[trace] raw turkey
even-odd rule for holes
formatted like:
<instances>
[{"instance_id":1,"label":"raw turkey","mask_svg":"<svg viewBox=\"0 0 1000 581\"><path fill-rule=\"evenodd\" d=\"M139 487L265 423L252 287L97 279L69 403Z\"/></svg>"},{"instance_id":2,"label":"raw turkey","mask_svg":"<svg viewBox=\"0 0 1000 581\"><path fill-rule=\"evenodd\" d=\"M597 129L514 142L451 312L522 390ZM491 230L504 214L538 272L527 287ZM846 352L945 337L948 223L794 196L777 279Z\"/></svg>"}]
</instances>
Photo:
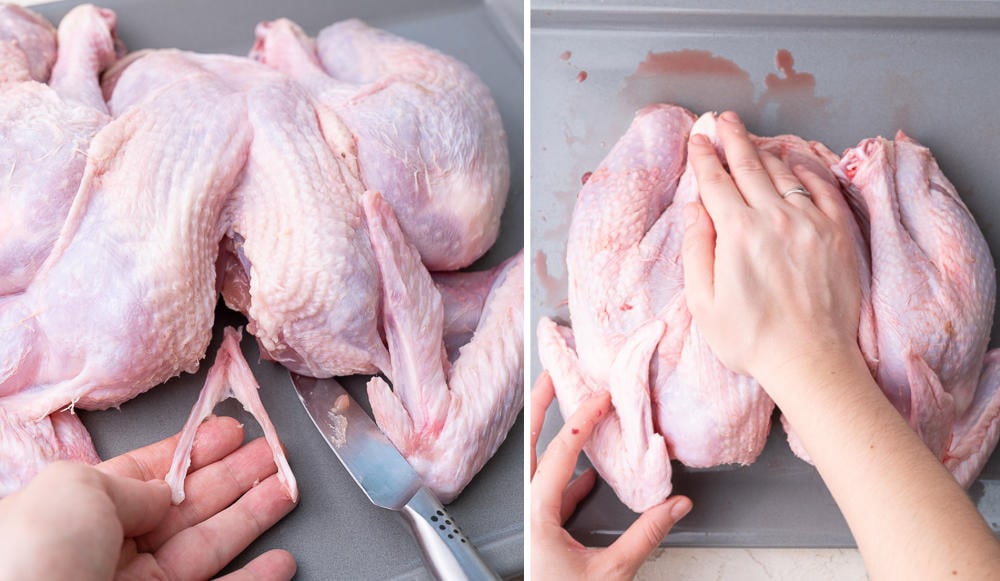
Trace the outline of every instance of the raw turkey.
<instances>
[{"instance_id":1,"label":"raw turkey","mask_svg":"<svg viewBox=\"0 0 1000 581\"><path fill-rule=\"evenodd\" d=\"M996 365L999 353L986 354L996 297L994 263L985 240L975 220L937 164L930 151L900 131L893 142L882 138L867 139L846 153L836 169L854 203L871 249L872 293L878 353L875 377L885 394L937 457L941 458L964 487L975 479L997 442L1000 396Z\"/></svg>"},{"instance_id":2,"label":"raw turkey","mask_svg":"<svg viewBox=\"0 0 1000 581\"><path fill-rule=\"evenodd\" d=\"M699 196L692 172L683 168L686 143L691 131L711 137L721 158L725 156L714 136L714 117L706 114L692 125L693 117L681 108L657 104L640 110L629 129L586 183L577 200L569 232L567 263L572 330L543 317L537 329L541 362L551 373L564 418L569 416L596 389L610 390L615 411L599 424L585 448L593 465L626 505L639 512L661 501L670 491L670 458L695 467L752 462L763 446L772 404L752 379L727 372L698 334L683 301L680 209ZM975 221L926 148L900 133L894 142L879 138L866 140L840 158L821 144L793 136L753 137L756 146L779 157L797 171L805 169L845 192L859 222L850 226L860 270L861 307L858 342L867 363L883 392L964 487L976 478L1000 437L1000 350L986 353L995 300L995 271L988 247ZM808 460L806 452L786 422L792 451Z\"/></svg>"},{"instance_id":3,"label":"raw turkey","mask_svg":"<svg viewBox=\"0 0 1000 581\"><path fill-rule=\"evenodd\" d=\"M0 38L17 39L6 44L7 48L26 51L21 62L34 62L32 76L0 83L0 161L10 165L0 178L0 301L0 319L11 320L6 313L22 312L26 301L20 296L28 289L52 251L65 222L83 176L90 140L109 120L104 103L88 103L80 96L100 94L98 75L116 59L115 14L85 4L70 11L60 24L58 60L55 49L55 31L45 20L16 6L0 6ZM93 462L98 460L89 435L76 415L56 409L71 402L67 401L52 410L31 415L18 405L0 407L0 497L15 489L49 462L65 459ZM0 396L12 394L30 384L32 370L22 371L23 360L0 360ZM36 330L19 321L16 329L4 338L37 344ZM30 346L19 355L26 358L28 367L37 363L37 355ZM9 54L0 54L0 62L13 63ZM37 81L49 79L50 70L52 87Z\"/></svg>"},{"instance_id":4,"label":"raw turkey","mask_svg":"<svg viewBox=\"0 0 1000 581\"><path fill-rule=\"evenodd\" d=\"M509 157L501 118L486 86L472 71L452 57L354 20L341 21L321 31L315 42L293 23L284 19L260 24L252 56L299 81L315 99L321 120L335 119L347 126L356 141L345 146L347 158L356 156L361 178L368 189L380 191L393 209L408 240L417 247L426 266L432 270L452 270L469 265L495 243L509 184Z\"/></svg>"},{"instance_id":5,"label":"raw turkey","mask_svg":"<svg viewBox=\"0 0 1000 581\"><path fill-rule=\"evenodd\" d=\"M0 328L8 329L0 346L0 406L8 420L2 429L19 435L12 440L6 436L0 449L3 478L20 480L24 458L49 457L67 447L56 430L37 434L37 420L65 408L101 409L117 405L184 371L194 372L210 341L216 300L215 261L223 231L221 216L228 195L235 186L248 155L251 135L247 122L246 100L206 74L169 86L109 123L91 142L81 186L51 254L25 291L0 305Z\"/></svg>"},{"instance_id":6,"label":"raw turkey","mask_svg":"<svg viewBox=\"0 0 1000 581\"><path fill-rule=\"evenodd\" d=\"M348 83L354 96L332 108L304 80L246 58L159 50L122 55L114 13L88 5L74 9L60 24L58 59L53 28L24 9L0 6L0 57L14 55L0 67L1 164L9 164L0 201L4 230L0 231L0 328L5 329L0 346L0 496L15 490L55 458L97 461L92 442L72 410L113 407L180 373L196 371L210 340L218 294L243 314L264 355L298 372L320 377L381 372L396 382L392 392L384 382L383 398L403 397L412 437L439 437L437 446L411 446L409 457L445 499L455 497L502 443L521 406L523 279L520 258L487 272L438 274L438 288L403 234L389 205L378 201L376 214L392 224L389 253L405 253L409 270L420 273L421 295L438 297L435 310L403 313L393 293L385 317L437 320L430 336L411 327L389 331L390 345L416 345L436 352L442 391L408 382L404 353L390 354L381 335L383 287L361 200L375 181L422 225L454 265L470 263L493 243L509 177L505 137L492 98L474 74L444 55L352 22L345 27L376 62L410 58L427 66L385 73L356 71ZM229 328L201 396L183 432L171 474L175 502L183 498L182 483L197 425L216 402L232 392L262 424L289 495L297 496L294 480L239 347L239 333ZM369 135L345 122L365 113L374 116L370 128L383 128L398 113L406 135ZM391 180L386 167L418 172L409 190ZM428 425L418 409L424 404L437 410ZM408 393L431 394L427 403L416 402ZM441 207L455 212L444 218L434 215ZM413 96L435 92L431 102Z\"/></svg>"},{"instance_id":7,"label":"raw turkey","mask_svg":"<svg viewBox=\"0 0 1000 581\"><path fill-rule=\"evenodd\" d=\"M227 305L248 315L249 326L267 357L298 373L316 377L371 373L386 366L388 358L377 331L380 294L378 276L359 201L363 189L348 167L327 144L308 96L293 80L246 58L164 50L135 55L124 70L116 69L110 102L115 114L127 110L133 93L173 82L189 74L207 74L245 96L253 138L248 159L238 185L228 197L223 214L225 238L219 260L220 286Z\"/></svg>"},{"instance_id":8,"label":"raw turkey","mask_svg":"<svg viewBox=\"0 0 1000 581\"><path fill-rule=\"evenodd\" d=\"M523 404L523 320L524 286L523 254L509 260L495 277L471 341L462 347L454 363L449 363L443 344L444 314L441 297L414 246L408 243L389 205L375 192L364 196L364 209L383 283L384 321L390 356L392 389L378 376L368 383L368 394L377 423L422 478L424 484L445 504L454 499L503 443Z\"/></svg>"},{"instance_id":9,"label":"raw turkey","mask_svg":"<svg viewBox=\"0 0 1000 581\"><path fill-rule=\"evenodd\" d=\"M0 4L0 82L34 80L42 83L47 82L56 58L56 31L50 23L40 16L20 6L9 4Z\"/></svg>"},{"instance_id":10,"label":"raw turkey","mask_svg":"<svg viewBox=\"0 0 1000 581\"><path fill-rule=\"evenodd\" d=\"M95 94L100 97L99 74L116 60L115 14L87 5L76 7L66 15L59 28L60 46L50 86L31 80L0 83L0 165L6 166L0 172L0 267L0 297L24 291L50 253L64 223L83 175L89 143L93 137L109 120L103 99L89 99ZM17 11L10 7L0 7L0 14Z\"/></svg>"},{"instance_id":11,"label":"raw turkey","mask_svg":"<svg viewBox=\"0 0 1000 581\"><path fill-rule=\"evenodd\" d=\"M729 372L713 354L693 324L683 296L683 275L680 254L682 236L681 211L685 204L698 199L697 183L685 160L687 137L692 130L714 137L714 119L709 115L694 125L694 116L682 108L655 104L638 112L630 127L586 183L577 200L569 232L567 262L572 330L543 318L537 328L541 362L550 371L564 418L569 416L596 389L610 390L615 412L599 424L586 448L590 461L628 507L640 512L664 500L671 491L671 457L696 467L753 462L765 444L773 404L752 378Z\"/></svg>"}]
</instances>

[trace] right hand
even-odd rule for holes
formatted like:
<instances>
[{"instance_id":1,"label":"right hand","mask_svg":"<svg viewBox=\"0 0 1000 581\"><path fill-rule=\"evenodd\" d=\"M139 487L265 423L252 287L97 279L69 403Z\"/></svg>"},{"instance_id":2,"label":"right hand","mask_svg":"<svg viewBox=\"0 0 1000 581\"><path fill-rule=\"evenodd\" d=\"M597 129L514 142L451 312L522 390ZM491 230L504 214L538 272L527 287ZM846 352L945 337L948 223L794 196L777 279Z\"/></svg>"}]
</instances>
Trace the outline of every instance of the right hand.
<instances>
[{"instance_id":1,"label":"right hand","mask_svg":"<svg viewBox=\"0 0 1000 581\"><path fill-rule=\"evenodd\" d=\"M601 391L583 403L549 444L544 456L538 461L535 450L546 412L554 397L551 377L544 371L538 379L531 395L531 527L532 535L531 568L532 577L538 579L597 579L604 581L631 579L673 526L691 510L693 503L685 496L674 496L644 512L610 547L597 549L585 547L573 538L563 527L563 523L571 516L579 502L591 491L596 479L595 470L589 469L570 482L577 459L596 426L611 410L611 399L607 391Z\"/></svg>"},{"instance_id":2,"label":"right hand","mask_svg":"<svg viewBox=\"0 0 1000 581\"><path fill-rule=\"evenodd\" d=\"M796 361L803 363L835 353L860 353L857 341L860 312L860 285L855 250L848 226L853 217L839 191L818 176L798 167L794 173L779 158L756 151L742 123L731 111L721 115L716 127L731 171L725 170L712 144L704 136L692 135L687 153L699 185L702 203L686 206L683 257L686 299L695 322L719 359L731 370L761 379ZM783 199L780 193L801 185L811 193L811 197L795 194Z\"/></svg>"}]
</instances>

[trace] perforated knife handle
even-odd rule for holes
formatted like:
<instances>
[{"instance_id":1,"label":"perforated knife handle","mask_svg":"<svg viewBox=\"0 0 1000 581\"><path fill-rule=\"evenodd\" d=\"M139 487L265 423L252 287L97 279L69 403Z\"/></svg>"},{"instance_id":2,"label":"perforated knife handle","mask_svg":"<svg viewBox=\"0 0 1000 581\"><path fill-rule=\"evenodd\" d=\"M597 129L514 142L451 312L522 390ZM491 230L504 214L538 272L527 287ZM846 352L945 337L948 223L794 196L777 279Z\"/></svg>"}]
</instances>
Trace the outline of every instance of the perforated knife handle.
<instances>
[{"instance_id":1,"label":"perforated knife handle","mask_svg":"<svg viewBox=\"0 0 1000 581\"><path fill-rule=\"evenodd\" d=\"M401 511L404 519L410 527L421 549L425 561L431 573L438 579L449 581L463 579L475 580L500 580L499 576L487 565L473 545L467 538L447 511L435 497L423 487L414 496Z\"/></svg>"}]
</instances>

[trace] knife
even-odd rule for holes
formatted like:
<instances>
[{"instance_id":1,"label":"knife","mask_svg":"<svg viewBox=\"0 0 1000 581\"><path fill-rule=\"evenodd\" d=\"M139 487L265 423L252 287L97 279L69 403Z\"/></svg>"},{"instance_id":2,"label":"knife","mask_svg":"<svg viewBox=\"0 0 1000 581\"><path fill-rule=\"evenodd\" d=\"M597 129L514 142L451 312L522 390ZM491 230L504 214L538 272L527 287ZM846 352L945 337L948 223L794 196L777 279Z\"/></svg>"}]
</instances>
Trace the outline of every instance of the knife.
<instances>
[{"instance_id":1,"label":"knife","mask_svg":"<svg viewBox=\"0 0 1000 581\"><path fill-rule=\"evenodd\" d=\"M417 474L366 413L335 380L310 378L291 373L292 383L310 418L338 458L372 503L380 507L399 512L417 541L429 570L438 579L500 580L498 576L484 561L473 545L462 532L453 518L430 491L425 488Z\"/></svg>"}]
</instances>

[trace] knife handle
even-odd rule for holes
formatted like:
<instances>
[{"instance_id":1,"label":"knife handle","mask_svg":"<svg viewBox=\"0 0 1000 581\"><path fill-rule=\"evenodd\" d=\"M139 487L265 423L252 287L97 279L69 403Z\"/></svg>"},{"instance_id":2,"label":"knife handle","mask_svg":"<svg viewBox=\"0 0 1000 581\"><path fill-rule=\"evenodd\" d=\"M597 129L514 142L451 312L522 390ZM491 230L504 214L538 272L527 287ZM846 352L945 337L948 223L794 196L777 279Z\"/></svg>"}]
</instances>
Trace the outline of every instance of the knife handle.
<instances>
[{"instance_id":1,"label":"knife handle","mask_svg":"<svg viewBox=\"0 0 1000 581\"><path fill-rule=\"evenodd\" d=\"M421 549L426 564L435 578L448 581L460 579L479 580L500 580L499 576L487 565L471 542L467 538L447 511L435 497L425 488L421 487L401 511L404 519L410 527Z\"/></svg>"}]
</instances>

